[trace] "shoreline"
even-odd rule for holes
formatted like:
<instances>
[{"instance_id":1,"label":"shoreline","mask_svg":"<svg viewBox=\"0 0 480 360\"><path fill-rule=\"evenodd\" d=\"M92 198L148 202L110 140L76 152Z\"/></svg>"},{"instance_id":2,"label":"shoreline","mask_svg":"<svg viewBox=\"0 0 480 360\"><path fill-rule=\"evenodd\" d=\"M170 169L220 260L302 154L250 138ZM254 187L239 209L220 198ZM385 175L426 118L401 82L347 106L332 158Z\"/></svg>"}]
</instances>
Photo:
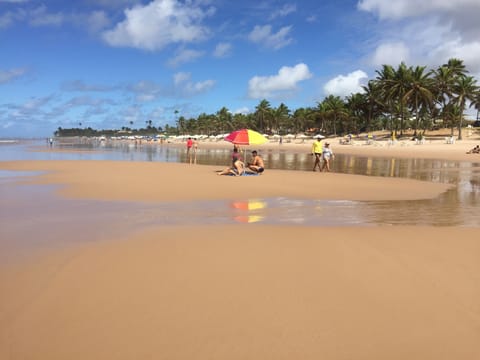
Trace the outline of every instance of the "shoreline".
<instances>
[{"instance_id":1,"label":"shoreline","mask_svg":"<svg viewBox=\"0 0 480 360\"><path fill-rule=\"evenodd\" d=\"M26 161L0 162L0 169L43 172L30 178L29 184L49 184L62 185L56 192L67 198L82 198L103 200L162 201L214 200L225 199L234 199L240 197L255 198L282 197L342 200L412 200L433 198L453 187L452 185L400 178L387 178L336 173L324 173L303 171L277 170L268 170L260 176L241 177L219 176L215 173L221 167L209 165L192 165L180 163L102 161L92 161L76 160L72 161L47 160L43 161Z\"/></svg>"},{"instance_id":2,"label":"shoreline","mask_svg":"<svg viewBox=\"0 0 480 360\"><path fill-rule=\"evenodd\" d=\"M321 141L328 141L333 149L334 153L351 155L393 158L417 158L473 162L480 162L480 154L465 154L473 147L480 144L480 129L463 129L464 139L456 140L453 144L447 143L445 139L450 136L450 130L431 131L427 135L424 143L417 143L412 140L413 134L406 133L402 139L396 141L390 146L386 132L375 132L371 133L379 140L367 142L366 134L361 134L357 139L355 136L352 144L343 145L344 137L330 137ZM240 146L248 151L256 150L260 151L285 151L291 153L310 153L314 139L306 139L302 140L294 139L286 139L280 144L277 138L260 145ZM212 140L206 139L198 141L199 151L203 149L231 149L232 144L223 140ZM163 143L142 141L142 144L148 146L172 146L178 148L185 148L187 141L177 140L171 140ZM37 151L69 151L67 147L57 148L38 149ZM133 140L106 140L134 144Z\"/></svg>"}]
</instances>

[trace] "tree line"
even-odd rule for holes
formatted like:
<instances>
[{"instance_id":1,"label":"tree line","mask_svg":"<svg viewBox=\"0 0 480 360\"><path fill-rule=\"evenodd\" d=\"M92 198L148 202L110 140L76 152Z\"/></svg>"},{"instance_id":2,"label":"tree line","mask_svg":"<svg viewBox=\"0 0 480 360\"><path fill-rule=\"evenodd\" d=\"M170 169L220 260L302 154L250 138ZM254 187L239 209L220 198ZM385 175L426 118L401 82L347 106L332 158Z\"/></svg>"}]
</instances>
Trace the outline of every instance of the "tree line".
<instances>
[{"instance_id":1,"label":"tree line","mask_svg":"<svg viewBox=\"0 0 480 360\"><path fill-rule=\"evenodd\" d=\"M332 95L327 96L313 107L298 108L292 111L283 103L273 108L267 99L262 99L251 114L232 114L225 106L213 114L202 113L196 118L186 118L175 113L178 117L174 126L167 126L163 129L152 128L150 120L148 126L141 130L162 132L168 135L191 134L215 135L229 132L241 128L249 128L262 133L284 135L288 133L315 133L320 132L326 135L341 135L350 133L355 134L377 130L389 130L397 137L401 137L407 129L413 129L415 136L424 134L428 130L443 127L458 130L458 138L462 139L462 128L465 124L464 114L468 106L476 108L478 121L480 109L480 89L475 78L470 75L462 60L453 58L446 63L434 69L429 69L425 66L408 66L403 62L396 67L384 65L376 73L376 77L363 86L361 92L354 93L344 98ZM124 132L133 129L123 128Z\"/></svg>"}]
</instances>

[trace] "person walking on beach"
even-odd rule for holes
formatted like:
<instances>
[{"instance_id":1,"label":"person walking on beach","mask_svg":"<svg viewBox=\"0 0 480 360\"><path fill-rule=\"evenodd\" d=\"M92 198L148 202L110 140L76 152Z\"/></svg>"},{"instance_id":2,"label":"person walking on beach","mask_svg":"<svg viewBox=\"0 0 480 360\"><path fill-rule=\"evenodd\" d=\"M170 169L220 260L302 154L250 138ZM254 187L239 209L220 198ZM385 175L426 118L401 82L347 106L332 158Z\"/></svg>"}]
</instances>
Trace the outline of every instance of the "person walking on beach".
<instances>
[{"instance_id":1,"label":"person walking on beach","mask_svg":"<svg viewBox=\"0 0 480 360\"><path fill-rule=\"evenodd\" d=\"M329 145L331 145L329 143L325 143L322 153L323 159L323 165L321 171L325 170L328 172L330 172L330 159L331 161L334 157L333 151L331 149Z\"/></svg>"},{"instance_id":2,"label":"person walking on beach","mask_svg":"<svg viewBox=\"0 0 480 360\"><path fill-rule=\"evenodd\" d=\"M323 149L323 145L322 144L321 139L318 135L312 146L311 154L315 156L315 160L313 168L313 171L316 171L317 166L320 172L321 170L321 161Z\"/></svg>"},{"instance_id":3,"label":"person walking on beach","mask_svg":"<svg viewBox=\"0 0 480 360\"><path fill-rule=\"evenodd\" d=\"M198 143L196 138L193 138L192 148L193 150L193 163L196 164L197 162L197 157ZM192 155L190 155L190 164L192 164Z\"/></svg>"},{"instance_id":4,"label":"person walking on beach","mask_svg":"<svg viewBox=\"0 0 480 360\"><path fill-rule=\"evenodd\" d=\"M191 137L190 136L187 140L186 146L187 148L187 157L190 161L190 164L192 159L191 156L191 150L193 146L193 141Z\"/></svg>"}]
</instances>

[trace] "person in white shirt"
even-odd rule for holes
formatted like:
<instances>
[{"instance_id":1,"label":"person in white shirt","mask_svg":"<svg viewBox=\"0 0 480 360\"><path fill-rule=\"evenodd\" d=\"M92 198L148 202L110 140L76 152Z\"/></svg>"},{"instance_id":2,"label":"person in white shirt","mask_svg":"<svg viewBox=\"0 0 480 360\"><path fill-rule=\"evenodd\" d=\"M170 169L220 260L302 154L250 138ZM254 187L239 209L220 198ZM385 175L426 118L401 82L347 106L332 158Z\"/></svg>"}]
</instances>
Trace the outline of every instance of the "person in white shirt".
<instances>
[{"instance_id":1,"label":"person in white shirt","mask_svg":"<svg viewBox=\"0 0 480 360\"><path fill-rule=\"evenodd\" d=\"M323 147L322 155L323 159L322 171L326 170L324 171L330 172L330 159L331 161L334 157L333 151L332 150L329 145L331 145L329 143L325 143Z\"/></svg>"}]
</instances>

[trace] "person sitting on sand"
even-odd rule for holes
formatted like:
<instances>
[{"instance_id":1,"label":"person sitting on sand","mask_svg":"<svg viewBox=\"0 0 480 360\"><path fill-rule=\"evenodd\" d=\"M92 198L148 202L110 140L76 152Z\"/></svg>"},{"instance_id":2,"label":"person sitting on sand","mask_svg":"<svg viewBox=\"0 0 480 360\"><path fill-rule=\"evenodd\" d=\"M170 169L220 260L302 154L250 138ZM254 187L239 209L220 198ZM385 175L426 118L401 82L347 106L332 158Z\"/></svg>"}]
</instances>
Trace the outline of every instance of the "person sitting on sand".
<instances>
[{"instance_id":1,"label":"person sitting on sand","mask_svg":"<svg viewBox=\"0 0 480 360\"><path fill-rule=\"evenodd\" d=\"M465 153L469 154L476 153L480 153L480 146L478 145L475 146L475 147Z\"/></svg>"},{"instance_id":2,"label":"person sitting on sand","mask_svg":"<svg viewBox=\"0 0 480 360\"><path fill-rule=\"evenodd\" d=\"M247 163L247 168L252 171L259 174L263 172L265 170L264 163L264 162L261 156L257 154L259 153L255 150L253 151L252 152L252 157L251 162Z\"/></svg>"},{"instance_id":3,"label":"person sitting on sand","mask_svg":"<svg viewBox=\"0 0 480 360\"><path fill-rule=\"evenodd\" d=\"M239 176L243 174L244 170L244 162L243 162L240 154L237 147L234 147L232 155L232 166L226 168L217 174L220 175L232 175Z\"/></svg>"}]
</instances>

